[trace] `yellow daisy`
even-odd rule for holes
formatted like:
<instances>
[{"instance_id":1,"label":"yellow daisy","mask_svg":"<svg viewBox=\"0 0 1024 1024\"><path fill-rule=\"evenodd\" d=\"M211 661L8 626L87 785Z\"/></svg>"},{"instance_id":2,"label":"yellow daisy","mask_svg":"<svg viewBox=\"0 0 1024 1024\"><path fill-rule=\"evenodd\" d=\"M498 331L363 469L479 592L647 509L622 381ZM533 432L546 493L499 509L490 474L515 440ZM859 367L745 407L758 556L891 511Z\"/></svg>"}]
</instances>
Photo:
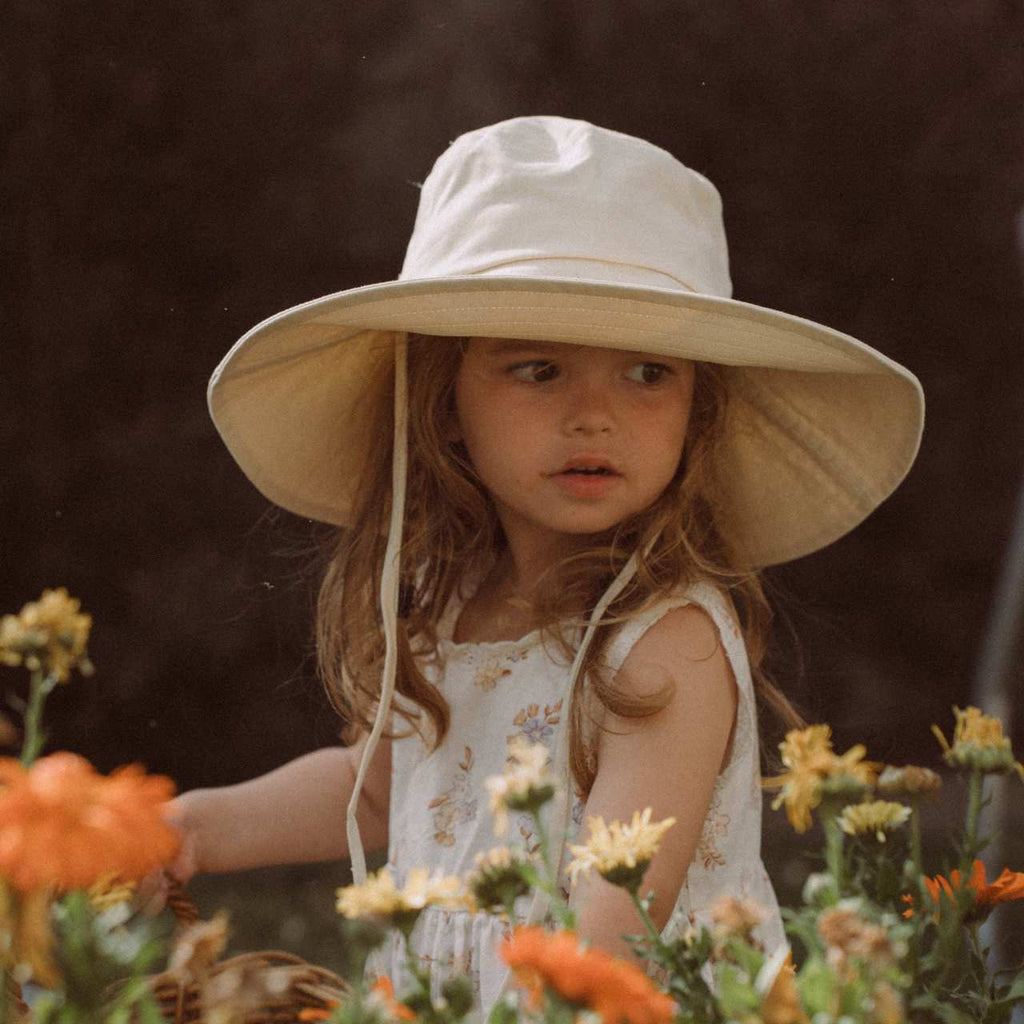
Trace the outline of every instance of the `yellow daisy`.
<instances>
[{"instance_id":1,"label":"yellow daisy","mask_svg":"<svg viewBox=\"0 0 1024 1024\"><path fill-rule=\"evenodd\" d=\"M61 682L67 681L72 669L76 668L86 676L93 671L85 650L92 621L90 616L80 612L80 602L70 597L65 587L54 590L45 590L38 601L25 604L18 615L5 615L0 621L0 663L15 666L23 664L31 671L41 670L53 675Z\"/></svg>"},{"instance_id":2,"label":"yellow daisy","mask_svg":"<svg viewBox=\"0 0 1024 1024\"><path fill-rule=\"evenodd\" d=\"M474 898L476 909L500 914L519 897L529 893L530 887L522 869L528 862L524 853L506 846L500 846L475 854L473 871L468 878L466 885Z\"/></svg>"},{"instance_id":3,"label":"yellow daisy","mask_svg":"<svg viewBox=\"0 0 1024 1024\"><path fill-rule=\"evenodd\" d=\"M841 755L835 754L832 748L830 726L820 724L788 732L780 748L783 764L790 770L779 776L762 780L763 788L777 788L781 791L771 806L776 809L785 804L787 816L796 832L805 832L811 825L811 811L819 805L826 794L853 795L873 783L879 766L864 760L866 749L860 743Z\"/></svg>"},{"instance_id":4,"label":"yellow daisy","mask_svg":"<svg viewBox=\"0 0 1024 1024\"><path fill-rule=\"evenodd\" d=\"M1014 759L1010 738L1003 735L1002 722L997 718L986 716L977 707L969 706L965 709L953 708L956 721L952 747L947 741L944 735L937 725L932 725L932 730L943 748L945 762L952 766L996 774L1017 773L1024 779L1024 766Z\"/></svg>"},{"instance_id":5,"label":"yellow daisy","mask_svg":"<svg viewBox=\"0 0 1024 1024\"><path fill-rule=\"evenodd\" d=\"M662 836L676 821L671 817L655 823L650 822L652 810L649 806L642 812L635 812L628 826L614 820L607 826L601 816L588 818L590 836L584 844L570 846L574 857L567 869L574 886L579 875L595 868L603 878L615 884L629 888L639 884L647 867L659 848Z\"/></svg>"},{"instance_id":6,"label":"yellow daisy","mask_svg":"<svg viewBox=\"0 0 1024 1024\"><path fill-rule=\"evenodd\" d=\"M425 906L434 905L456 908L465 907L466 902L461 879L455 876L444 877L438 873L431 875L426 868L415 868L411 870L404 888L399 889L389 869L384 868L369 876L363 885L351 885L337 890L337 910L343 916L350 919L375 918L387 918L394 924L405 924L413 920Z\"/></svg>"},{"instance_id":7,"label":"yellow daisy","mask_svg":"<svg viewBox=\"0 0 1024 1024\"><path fill-rule=\"evenodd\" d=\"M873 832L879 842L886 842L886 832L901 826L907 821L912 809L900 803L882 800L875 800L847 806L839 816L838 820L844 832L851 835L857 835Z\"/></svg>"},{"instance_id":8,"label":"yellow daisy","mask_svg":"<svg viewBox=\"0 0 1024 1024\"><path fill-rule=\"evenodd\" d=\"M507 810L530 811L539 809L554 794L554 782L547 770L549 753L543 744L534 744L518 734L509 741L506 769L501 775L491 776L484 780L484 786L490 795L490 808L494 821L495 835L502 836L507 831Z\"/></svg>"}]
</instances>

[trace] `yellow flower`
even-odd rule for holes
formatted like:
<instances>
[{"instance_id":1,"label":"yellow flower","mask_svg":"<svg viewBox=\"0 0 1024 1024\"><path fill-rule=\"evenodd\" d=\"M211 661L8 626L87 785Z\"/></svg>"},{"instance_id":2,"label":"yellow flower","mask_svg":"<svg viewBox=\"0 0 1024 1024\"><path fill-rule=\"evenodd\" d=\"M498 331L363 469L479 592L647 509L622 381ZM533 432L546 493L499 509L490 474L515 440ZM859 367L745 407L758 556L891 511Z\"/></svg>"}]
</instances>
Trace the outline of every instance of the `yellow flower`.
<instances>
[{"instance_id":1,"label":"yellow flower","mask_svg":"<svg viewBox=\"0 0 1024 1024\"><path fill-rule=\"evenodd\" d=\"M520 734L510 740L508 746L508 760L503 774L485 779L484 785L490 795L490 807L494 820L494 833L499 836L504 835L507 825L507 810L530 811L538 810L554 794L554 783L547 771L549 753L544 744L532 744Z\"/></svg>"},{"instance_id":2,"label":"yellow flower","mask_svg":"<svg viewBox=\"0 0 1024 1024\"><path fill-rule=\"evenodd\" d=\"M484 852L477 853L474 859L474 870L467 880L467 888L471 893L476 905L475 909L498 913L503 912L514 900L530 891L530 886L524 876L522 869L527 862L522 852L503 845Z\"/></svg>"},{"instance_id":3,"label":"yellow flower","mask_svg":"<svg viewBox=\"0 0 1024 1024\"><path fill-rule=\"evenodd\" d=\"M426 868L411 869L405 888L399 889L389 869L383 868L375 874L370 875L362 885L351 885L337 890L337 911L347 918L387 918L396 924L410 923L426 906L433 905L460 908L467 906L461 879L455 876L443 877L439 873L432 876Z\"/></svg>"},{"instance_id":4,"label":"yellow flower","mask_svg":"<svg viewBox=\"0 0 1024 1024\"><path fill-rule=\"evenodd\" d=\"M0 663L15 666L23 664L31 671L42 670L63 682L67 681L73 668L77 668L86 676L93 671L85 650L92 621L89 615L80 613L80 601L71 598L64 587L53 590L45 590L38 601L25 604L18 615L5 615L0 622Z\"/></svg>"},{"instance_id":5,"label":"yellow flower","mask_svg":"<svg viewBox=\"0 0 1024 1024\"><path fill-rule=\"evenodd\" d=\"M843 831L851 835L856 835L873 832L879 842L886 842L886 831L902 826L910 816L911 810L903 804L881 800L875 800L847 806L840 815L838 819Z\"/></svg>"},{"instance_id":6,"label":"yellow flower","mask_svg":"<svg viewBox=\"0 0 1024 1024\"><path fill-rule=\"evenodd\" d=\"M0 879L0 963L14 972L15 979L23 983L31 978L45 988L56 988L61 980L53 955L55 940L51 927L51 892L45 887L38 887L26 892L19 892Z\"/></svg>"},{"instance_id":7,"label":"yellow flower","mask_svg":"<svg viewBox=\"0 0 1024 1024\"><path fill-rule=\"evenodd\" d=\"M782 761L789 771L777 777L762 780L763 788L780 788L780 793L772 805L774 810L785 804L787 816L795 830L802 833L810 827L812 810L819 805L824 795L853 795L873 783L877 770L876 764L863 760L867 750L860 743L841 755L836 755L832 748L830 727L826 725L813 725L801 730L791 730L780 745Z\"/></svg>"},{"instance_id":8,"label":"yellow flower","mask_svg":"<svg viewBox=\"0 0 1024 1024\"><path fill-rule=\"evenodd\" d=\"M580 874L594 868L608 881L627 888L638 885L647 867L659 848L661 837L676 821L671 817L655 823L650 822L652 810L649 806L641 813L635 811L631 822L627 826L616 820L607 825L601 816L588 818L590 836L584 845L574 845L570 848L574 857L567 869L574 886Z\"/></svg>"},{"instance_id":9,"label":"yellow flower","mask_svg":"<svg viewBox=\"0 0 1024 1024\"><path fill-rule=\"evenodd\" d=\"M137 887L134 882L122 880L116 873L105 873L87 888L87 896L92 907L99 912L121 903L129 903L134 897Z\"/></svg>"},{"instance_id":10,"label":"yellow flower","mask_svg":"<svg viewBox=\"0 0 1024 1024\"><path fill-rule=\"evenodd\" d=\"M943 748L945 762L951 766L979 770L984 773L1004 774L1016 772L1024 779L1024 766L1014 759L1010 739L1004 736L1001 720L984 715L977 707L969 706L965 709L953 708L956 721L952 747L947 741L939 727L933 724L932 730Z\"/></svg>"}]
</instances>

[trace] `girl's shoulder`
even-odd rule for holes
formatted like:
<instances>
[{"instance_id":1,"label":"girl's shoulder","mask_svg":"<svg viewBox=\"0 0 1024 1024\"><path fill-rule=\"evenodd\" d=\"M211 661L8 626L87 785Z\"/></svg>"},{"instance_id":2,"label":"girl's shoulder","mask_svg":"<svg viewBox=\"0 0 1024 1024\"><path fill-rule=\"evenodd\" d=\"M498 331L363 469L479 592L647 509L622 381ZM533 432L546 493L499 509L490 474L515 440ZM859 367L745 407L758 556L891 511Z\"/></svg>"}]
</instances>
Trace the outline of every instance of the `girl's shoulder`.
<instances>
[{"instance_id":1,"label":"girl's shoulder","mask_svg":"<svg viewBox=\"0 0 1024 1024\"><path fill-rule=\"evenodd\" d=\"M603 660L606 668L614 673L620 669L635 646L649 630L673 610L689 606L701 609L713 623L737 680L742 676L750 676L745 645L732 602L726 592L710 583L702 581L654 598L638 609L619 625L605 650Z\"/></svg>"}]
</instances>

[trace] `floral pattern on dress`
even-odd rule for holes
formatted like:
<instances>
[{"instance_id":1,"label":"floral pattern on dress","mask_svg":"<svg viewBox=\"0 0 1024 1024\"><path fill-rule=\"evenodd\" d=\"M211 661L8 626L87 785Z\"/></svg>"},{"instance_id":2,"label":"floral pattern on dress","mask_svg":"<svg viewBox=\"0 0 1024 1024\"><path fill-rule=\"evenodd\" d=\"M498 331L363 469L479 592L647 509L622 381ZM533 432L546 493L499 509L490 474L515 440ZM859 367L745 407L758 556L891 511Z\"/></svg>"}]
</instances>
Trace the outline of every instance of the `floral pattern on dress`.
<instances>
[{"instance_id":1,"label":"floral pattern on dress","mask_svg":"<svg viewBox=\"0 0 1024 1024\"><path fill-rule=\"evenodd\" d=\"M718 786L716 785L708 811L702 826L702 830L695 855L695 860L700 861L705 869L710 871L725 864L725 858L719 848L719 840L727 836L731 817L721 810L721 794Z\"/></svg>"},{"instance_id":2,"label":"floral pattern on dress","mask_svg":"<svg viewBox=\"0 0 1024 1024\"><path fill-rule=\"evenodd\" d=\"M506 738L510 743L516 736L521 735L531 742L549 744L555 733L555 726L559 723L563 700L559 699L551 705L544 705L542 714L540 704L531 704L519 710L512 722L517 728L516 732Z\"/></svg>"},{"instance_id":3,"label":"floral pattern on dress","mask_svg":"<svg viewBox=\"0 0 1024 1024\"><path fill-rule=\"evenodd\" d=\"M571 812L571 821L577 830L581 829L585 808L585 802L581 795L578 791L574 790L573 802Z\"/></svg>"},{"instance_id":4,"label":"floral pattern on dress","mask_svg":"<svg viewBox=\"0 0 1024 1024\"><path fill-rule=\"evenodd\" d=\"M473 684L484 692L490 692L494 690L500 680L511 675L513 670L509 665L522 660L529 654L528 650L517 648L513 648L502 655L492 655L486 658L475 671Z\"/></svg>"},{"instance_id":5,"label":"floral pattern on dress","mask_svg":"<svg viewBox=\"0 0 1024 1024\"><path fill-rule=\"evenodd\" d=\"M452 728L439 749L431 751L415 737L394 742L389 859L402 885L411 866L442 862L458 867L496 844L481 779L502 772L507 754L503 741L517 734L542 742L553 755L567 739L567 667L541 644L485 643L456 645L443 630L445 656L435 681L452 703ZM731 758L717 782L697 852L672 905L664 934L667 940L682 937L690 923L704 921L719 892L745 893L764 907L769 917L758 932L768 949L786 942L775 899L760 858L762 794L759 784L757 736L753 689L746 657L726 598L710 587L699 583L684 595L664 599L623 625L607 647L608 671L617 671L642 634L669 609L690 601L705 608L717 625L738 686L739 700ZM499 931L492 917L456 912L443 918L430 907L412 938L411 949L431 967L432 987L437 995L444 979L466 967L486 1013L501 987L508 968L497 954ZM400 992L407 976L405 945L398 934L373 954L367 971L391 976ZM536 829L529 815L516 812L509 815L509 842L537 851ZM569 858L556 833L564 826L569 836L586 813L585 804L573 802L569 809L573 823L550 822L552 855L563 862ZM496 682L492 690L484 689L489 674ZM472 793L482 802L473 807Z\"/></svg>"},{"instance_id":6,"label":"floral pattern on dress","mask_svg":"<svg viewBox=\"0 0 1024 1024\"><path fill-rule=\"evenodd\" d=\"M474 685L486 693L494 690L499 680L511 674L511 669L504 666L498 660L492 659L487 661L477 669L473 679Z\"/></svg>"},{"instance_id":7,"label":"floral pattern on dress","mask_svg":"<svg viewBox=\"0 0 1024 1024\"><path fill-rule=\"evenodd\" d=\"M433 812L434 834L433 839L437 844L450 847L455 845L455 827L462 822L471 821L476 817L478 801L471 786L471 780L474 758L472 749L467 744L464 748L464 757L458 764L457 770L445 790L431 801L428 806Z\"/></svg>"},{"instance_id":8,"label":"floral pattern on dress","mask_svg":"<svg viewBox=\"0 0 1024 1024\"><path fill-rule=\"evenodd\" d=\"M469 975L473 970L473 949L470 945L460 954L451 953L447 955L437 956L428 953L416 954L421 965L432 971L435 966L443 969L447 972ZM442 933L449 934L451 929L452 917L451 913L441 910Z\"/></svg>"},{"instance_id":9,"label":"floral pattern on dress","mask_svg":"<svg viewBox=\"0 0 1024 1024\"><path fill-rule=\"evenodd\" d=\"M533 831L533 822L531 818L525 815L520 816L518 831L526 851L531 857L540 853L540 844Z\"/></svg>"},{"instance_id":10,"label":"floral pattern on dress","mask_svg":"<svg viewBox=\"0 0 1024 1024\"><path fill-rule=\"evenodd\" d=\"M452 973L470 975L473 969L473 950L470 946L462 954L436 958L429 954L422 954L417 957L423 967L431 970L436 966Z\"/></svg>"}]
</instances>

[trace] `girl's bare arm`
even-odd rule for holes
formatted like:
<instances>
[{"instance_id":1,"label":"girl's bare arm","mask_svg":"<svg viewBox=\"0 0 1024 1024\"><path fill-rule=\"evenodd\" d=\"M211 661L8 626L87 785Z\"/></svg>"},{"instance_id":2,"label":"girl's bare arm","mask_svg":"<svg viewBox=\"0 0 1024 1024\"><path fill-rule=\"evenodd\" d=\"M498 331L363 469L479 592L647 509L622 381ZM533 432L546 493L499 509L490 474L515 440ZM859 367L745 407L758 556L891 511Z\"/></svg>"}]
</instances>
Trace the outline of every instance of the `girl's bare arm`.
<instances>
[{"instance_id":1,"label":"girl's bare arm","mask_svg":"<svg viewBox=\"0 0 1024 1024\"><path fill-rule=\"evenodd\" d=\"M171 872L185 882L195 873L229 871L275 864L304 863L347 858L346 812L367 738L364 734L353 746L324 748L298 758L265 775L237 785L189 791L173 801L173 814L184 835L183 850ZM390 741L382 739L368 768L356 816L364 846L368 852L387 846L391 759Z\"/></svg>"},{"instance_id":2,"label":"girl's bare arm","mask_svg":"<svg viewBox=\"0 0 1024 1024\"><path fill-rule=\"evenodd\" d=\"M597 775L586 805L586 816L601 816L606 820L629 821L635 812L651 806L653 822L672 816L677 822L665 835L644 879L643 891L653 890L658 895L650 913L657 927L664 927L697 848L716 778L727 757L737 706L736 685L714 623L701 608L689 606L670 611L639 640L625 660L618 682L640 694L652 693L668 681L674 689L667 705L649 718L625 719L609 715L599 738ZM632 951L621 935L643 931L628 894L594 874L579 880L569 902L579 910L579 933L612 953L629 958ZM590 834L585 825L581 836Z\"/></svg>"}]
</instances>

